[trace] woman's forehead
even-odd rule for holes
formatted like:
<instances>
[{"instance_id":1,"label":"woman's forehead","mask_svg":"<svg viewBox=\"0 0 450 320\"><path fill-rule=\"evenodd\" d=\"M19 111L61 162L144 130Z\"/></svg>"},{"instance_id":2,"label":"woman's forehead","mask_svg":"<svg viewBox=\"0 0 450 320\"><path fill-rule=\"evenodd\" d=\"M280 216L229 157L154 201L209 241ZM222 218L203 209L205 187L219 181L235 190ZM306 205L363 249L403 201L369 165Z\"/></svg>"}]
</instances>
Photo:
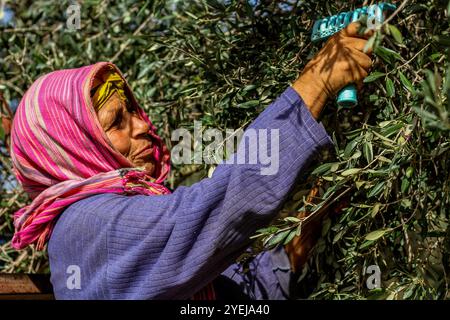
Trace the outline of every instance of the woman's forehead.
<instances>
[{"instance_id":1,"label":"woman's forehead","mask_svg":"<svg viewBox=\"0 0 450 320\"><path fill-rule=\"evenodd\" d=\"M107 121L118 116L118 111L122 109L126 106L125 102L120 99L116 93L114 93L108 100L102 108L98 110L96 110L97 115L101 123L104 121Z\"/></svg>"}]
</instances>

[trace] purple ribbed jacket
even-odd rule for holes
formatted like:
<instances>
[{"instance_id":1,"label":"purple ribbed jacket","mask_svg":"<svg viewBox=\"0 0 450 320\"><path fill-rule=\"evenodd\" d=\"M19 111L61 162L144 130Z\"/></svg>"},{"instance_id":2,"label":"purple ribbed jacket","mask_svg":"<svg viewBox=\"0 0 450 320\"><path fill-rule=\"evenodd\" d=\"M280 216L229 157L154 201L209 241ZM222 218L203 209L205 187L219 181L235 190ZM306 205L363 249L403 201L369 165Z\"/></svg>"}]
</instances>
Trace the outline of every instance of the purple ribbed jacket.
<instances>
[{"instance_id":1,"label":"purple ribbed jacket","mask_svg":"<svg viewBox=\"0 0 450 320\"><path fill-rule=\"evenodd\" d=\"M170 195L147 196L141 195L129 196L114 194L101 194L81 200L67 207L58 220L50 239L48 247L52 283L56 299L187 299L213 280L218 281L216 288L219 297L238 297L239 293L251 299L284 299L289 297L289 283L291 276L288 259L282 247L260 254L251 264L249 274L236 273L235 259L251 245L249 237L274 219L297 179L316 156L320 148L332 146L332 141L321 124L315 120L296 91L289 87L253 121L249 128L260 129L279 129L279 168L277 173L272 175L261 175L262 164L219 164L211 177L202 180L189 187L180 186ZM248 143L244 143L246 132L234 157L248 148ZM73 282L76 276L81 281Z\"/></svg>"}]
</instances>

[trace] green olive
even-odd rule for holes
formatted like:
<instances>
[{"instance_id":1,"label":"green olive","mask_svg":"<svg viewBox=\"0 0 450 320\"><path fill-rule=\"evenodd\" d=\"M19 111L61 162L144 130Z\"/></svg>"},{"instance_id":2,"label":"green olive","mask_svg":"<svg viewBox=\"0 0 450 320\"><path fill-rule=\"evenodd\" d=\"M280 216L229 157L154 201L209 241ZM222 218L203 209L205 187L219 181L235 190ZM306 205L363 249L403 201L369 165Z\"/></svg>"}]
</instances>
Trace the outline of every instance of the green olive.
<instances>
[{"instance_id":1,"label":"green olive","mask_svg":"<svg viewBox=\"0 0 450 320\"><path fill-rule=\"evenodd\" d=\"M408 167L406 171L406 177L409 178L411 177L414 172L414 169L412 167Z\"/></svg>"}]
</instances>

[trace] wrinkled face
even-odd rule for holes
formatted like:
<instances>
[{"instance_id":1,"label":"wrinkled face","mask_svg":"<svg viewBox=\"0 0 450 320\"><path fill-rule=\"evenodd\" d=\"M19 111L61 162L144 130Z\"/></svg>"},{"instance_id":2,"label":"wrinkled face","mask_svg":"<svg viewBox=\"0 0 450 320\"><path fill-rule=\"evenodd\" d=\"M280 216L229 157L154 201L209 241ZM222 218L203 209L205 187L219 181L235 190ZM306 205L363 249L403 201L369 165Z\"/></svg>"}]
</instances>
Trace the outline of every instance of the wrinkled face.
<instances>
[{"instance_id":1,"label":"wrinkled face","mask_svg":"<svg viewBox=\"0 0 450 320\"><path fill-rule=\"evenodd\" d=\"M155 166L152 159L153 147L151 138L147 133L150 129L148 124L140 118L138 112L124 102L120 100L118 94L114 93L100 110L96 111L100 124L116 150L126 157L135 167L143 166L151 175L154 171Z\"/></svg>"}]
</instances>

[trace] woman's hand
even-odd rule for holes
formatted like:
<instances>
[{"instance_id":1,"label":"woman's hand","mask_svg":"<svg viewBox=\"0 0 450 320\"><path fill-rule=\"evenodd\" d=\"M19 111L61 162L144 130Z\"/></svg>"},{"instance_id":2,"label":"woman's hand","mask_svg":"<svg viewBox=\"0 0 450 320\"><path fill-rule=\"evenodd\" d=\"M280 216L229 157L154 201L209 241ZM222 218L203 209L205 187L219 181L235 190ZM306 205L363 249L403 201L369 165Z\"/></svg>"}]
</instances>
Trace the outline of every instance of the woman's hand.
<instances>
[{"instance_id":1,"label":"woman's hand","mask_svg":"<svg viewBox=\"0 0 450 320\"><path fill-rule=\"evenodd\" d=\"M302 211L297 214L297 218L304 220L302 224L302 231L300 235L293 238L292 241L285 245L285 250L290 262L291 270L295 273L300 272L310 257L312 252L315 247L317 242L320 237L323 226L323 221L328 218L341 214L343 209L348 207L350 202L349 195L343 197L336 202L324 205L310 216L312 212ZM320 182L319 179L310 191L306 200L309 203L318 205Z\"/></svg>"},{"instance_id":2,"label":"woman's hand","mask_svg":"<svg viewBox=\"0 0 450 320\"><path fill-rule=\"evenodd\" d=\"M315 118L318 118L327 99L333 96L347 84L354 83L361 89L363 80L367 75L372 64L371 55L371 48L364 54L364 49L368 38L373 34L373 30L368 30L363 34L359 34L360 22L355 22L350 24L344 29L330 37L323 47L309 63L307 64L302 73L292 86L300 95Z\"/></svg>"}]
</instances>

